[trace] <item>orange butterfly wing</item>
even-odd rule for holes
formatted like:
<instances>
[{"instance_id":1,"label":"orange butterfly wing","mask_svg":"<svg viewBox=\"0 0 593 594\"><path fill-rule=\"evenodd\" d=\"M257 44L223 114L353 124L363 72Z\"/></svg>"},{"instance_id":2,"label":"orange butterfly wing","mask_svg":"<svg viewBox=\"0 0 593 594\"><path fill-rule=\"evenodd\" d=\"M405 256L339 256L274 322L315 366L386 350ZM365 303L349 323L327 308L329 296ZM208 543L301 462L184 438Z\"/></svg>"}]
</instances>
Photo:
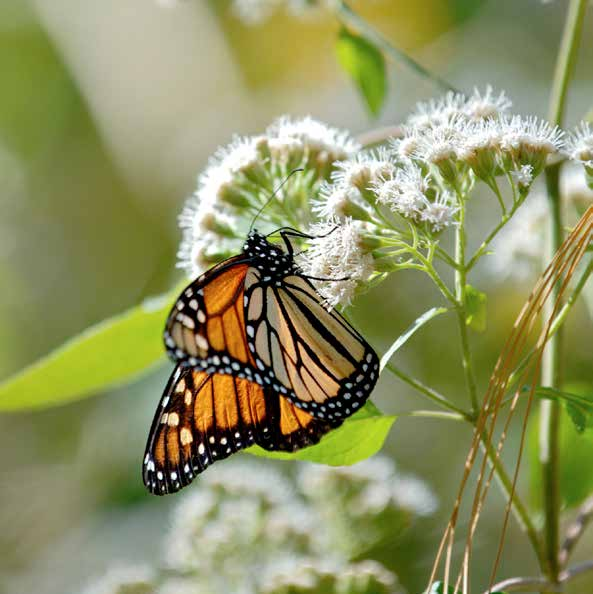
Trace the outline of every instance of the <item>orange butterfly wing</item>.
<instances>
[{"instance_id":1,"label":"orange butterfly wing","mask_svg":"<svg viewBox=\"0 0 593 594\"><path fill-rule=\"evenodd\" d=\"M183 291L169 317L165 332L165 343L173 359L212 373L229 374L248 379L273 390L318 419L332 421L346 418L362 407L376 384L379 374L379 360L374 350L354 328L335 310L328 310L314 286L291 263L291 256L280 251L261 235L254 250L259 250L258 259L250 251L225 261L208 271ZM276 270L283 258L289 270L281 273ZM280 275L273 278L274 270Z\"/></svg>"},{"instance_id":2,"label":"orange butterfly wing","mask_svg":"<svg viewBox=\"0 0 593 594\"><path fill-rule=\"evenodd\" d=\"M225 261L211 269L189 285L181 294L168 317L164 334L165 345L171 357L177 362L186 362L193 366L200 365L204 368L210 367L233 373L239 371L237 365L231 366L231 361L241 364L249 363L249 354L245 334L243 296L245 279L249 265L238 256Z\"/></svg>"},{"instance_id":3,"label":"orange butterfly wing","mask_svg":"<svg viewBox=\"0 0 593 594\"><path fill-rule=\"evenodd\" d=\"M154 418L147 445L143 468L143 482L151 493L161 495L177 491L191 482L193 478L211 464L255 443L268 450L291 451L317 443L324 434L340 424L316 420L270 390L245 379L223 374L212 374L178 365L171 377Z\"/></svg>"}]
</instances>

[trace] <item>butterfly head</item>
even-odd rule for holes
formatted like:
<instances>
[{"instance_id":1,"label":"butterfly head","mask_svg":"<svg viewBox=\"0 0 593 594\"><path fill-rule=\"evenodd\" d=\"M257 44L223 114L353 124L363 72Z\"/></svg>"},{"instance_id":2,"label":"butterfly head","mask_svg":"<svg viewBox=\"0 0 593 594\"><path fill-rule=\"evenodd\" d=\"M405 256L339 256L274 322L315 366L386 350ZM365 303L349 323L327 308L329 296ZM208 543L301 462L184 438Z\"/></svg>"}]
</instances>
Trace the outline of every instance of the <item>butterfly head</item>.
<instances>
[{"instance_id":1,"label":"butterfly head","mask_svg":"<svg viewBox=\"0 0 593 594\"><path fill-rule=\"evenodd\" d=\"M254 266L260 270L265 277L277 278L281 278L294 271L295 265L292 255L287 253L280 247L269 242L267 238L256 230L250 232L243 247L243 252L252 261Z\"/></svg>"}]
</instances>

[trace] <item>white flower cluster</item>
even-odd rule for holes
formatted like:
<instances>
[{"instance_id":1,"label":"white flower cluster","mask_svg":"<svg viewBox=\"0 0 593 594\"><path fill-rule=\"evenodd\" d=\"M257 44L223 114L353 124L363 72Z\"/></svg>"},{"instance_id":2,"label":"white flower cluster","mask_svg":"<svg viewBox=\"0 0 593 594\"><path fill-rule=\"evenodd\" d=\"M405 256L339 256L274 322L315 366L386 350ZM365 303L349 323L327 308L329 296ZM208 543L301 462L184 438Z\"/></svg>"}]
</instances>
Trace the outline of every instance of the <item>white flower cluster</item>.
<instances>
[{"instance_id":1,"label":"white flower cluster","mask_svg":"<svg viewBox=\"0 0 593 594\"><path fill-rule=\"evenodd\" d=\"M392 460L382 457L375 457L362 463L347 467L316 466L301 473L299 480L303 493L316 503L326 521L330 539L338 540L342 550L346 550L349 555L357 557L361 552L381 542L384 537L393 538L393 534L385 534L384 525L397 526L401 530L406 529L414 519L433 514L437 508L437 498L426 485L415 477L399 472ZM334 535L342 535L339 539Z\"/></svg>"},{"instance_id":2,"label":"white flower cluster","mask_svg":"<svg viewBox=\"0 0 593 594\"><path fill-rule=\"evenodd\" d=\"M318 285L330 305L348 304L359 287L374 276L420 261L418 250L426 249L426 259L430 258L430 246L436 243L441 233L458 222L458 217L476 180L482 180L498 192L496 177L505 176L511 186L515 203L525 197L535 177L541 173L548 157L561 151L564 133L538 118L509 115L511 103L504 93L495 93L490 86L482 94L476 89L470 97L451 92L439 99L419 104L387 148L376 151L361 151L349 159L336 163L331 184L325 184L314 199L312 209L325 222L313 228L312 234L321 236L306 253L302 265L307 274L318 277L349 280Z\"/></svg>"},{"instance_id":3,"label":"white flower cluster","mask_svg":"<svg viewBox=\"0 0 593 594\"><path fill-rule=\"evenodd\" d=\"M331 219L325 222L313 225L309 230L314 238L310 242L310 247L299 260L302 269L305 274L315 279L323 279L320 288L329 306L333 307L339 304L345 305L349 304L357 288L359 283L366 281L374 271L374 261L372 255L365 249L365 225L348 218L343 220Z\"/></svg>"},{"instance_id":4,"label":"white flower cluster","mask_svg":"<svg viewBox=\"0 0 593 594\"><path fill-rule=\"evenodd\" d=\"M229 145L218 150L198 179L198 187L195 193L187 202L179 218L183 238L178 254L180 267L184 269L189 277L194 278L214 263L237 252L242 244L252 220L277 190L276 196L262 212L258 220L260 225L268 223L276 227L287 224L308 224L312 217L307 198L316 194L322 183L329 179L335 161L348 159L361 148L346 132L328 126L308 117L294 120L284 116L268 127L263 135L248 137L237 137ZM287 177L297 168L303 168L305 172Z\"/></svg>"},{"instance_id":5,"label":"white flower cluster","mask_svg":"<svg viewBox=\"0 0 593 594\"><path fill-rule=\"evenodd\" d=\"M260 25L269 19L272 15L280 10L283 10L292 16L304 19L313 17L319 15L322 9L331 4L331 0L233 0L231 7L232 12L246 25Z\"/></svg>"},{"instance_id":6,"label":"white flower cluster","mask_svg":"<svg viewBox=\"0 0 593 594\"><path fill-rule=\"evenodd\" d=\"M231 594L281 594L341 592L352 594L395 594L401 591L395 575L378 562L364 559L364 553L377 543L397 538L413 518L433 511L436 507L434 496L419 479L399 475L389 460L377 457L350 467L333 468L301 464L295 478L290 478L266 463L243 457L222 462L208 471L195 489L179 499L166 541L164 567L161 571L143 567L116 567L90 586L87 594L156 594L220 592ZM351 516L358 524L356 534L345 533L342 528ZM329 506L336 512L334 518L326 513Z\"/></svg>"},{"instance_id":7,"label":"white flower cluster","mask_svg":"<svg viewBox=\"0 0 593 594\"><path fill-rule=\"evenodd\" d=\"M546 196L538 191L532 194L496 238L493 247L494 256L490 261L489 267L496 279L531 280L542 271L545 256L544 252L548 211ZM563 220L572 225L581 214L593 204L593 189L587 185L582 168L572 165L564 168L560 181L561 194L564 206Z\"/></svg>"},{"instance_id":8,"label":"white flower cluster","mask_svg":"<svg viewBox=\"0 0 593 594\"><path fill-rule=\"evenodd\" d=\"M400 591L394 574L385 569L380 563L368 560L355 563L345 564L338 561L329 562L316 559L301 560L295 559L289 559L284 564L276 566L266 577L261 588L261 594L317 594L333 592L347 594L393 594Z\"/></svg>"},{"instance_id":9,"label":"white flower cluster","mask_svg":"<svg viewBox=\"0 0 593 594\"><path fill-rule=\"evenodd\" d=\"M514 213L551 157L561 154L564 148L564 132L535 116L526 117L510 114L511 103L505 94L488 87L482 92L475 90L469 97L455 92L418 105L387 146L371 150L363 149L349 134L307 117L300 119L280 118L261 135L237 139L217 152L199 178L196 194L189 200L179 219L184 234L179 253L179 264L192 279L211 264L237 253L256 214L259 226L271 230L287 225L307 231L313 238L298 261L304 273L312 278L330 306L348 305L356 293L393 271L409 267L428 270L435 255L446 260L438 246L441 235L464 219L465 205L476 183L482 181L494 192L504 215L511 199ZM585 123L567 140L566 153L593 171L593 129ZM510 197L505 200L499 186L500 178L510 187ZM304 171L289 175L300 167Z\"/></svg>"},{"instance_id":10,"label":"white flower cluster","mask_svg":"<svg viewBox=\"0 0 593 594\"><path fill-rule=\"evenodd\" d=\"M566 143L566 152L568 157L573 160L580 163L584 166L588 176L588 182L591 186L591 178L593 178L593 126L588 122L582 122L577 128L568 134L568 139Z\"/></svg>"}]
</instances>

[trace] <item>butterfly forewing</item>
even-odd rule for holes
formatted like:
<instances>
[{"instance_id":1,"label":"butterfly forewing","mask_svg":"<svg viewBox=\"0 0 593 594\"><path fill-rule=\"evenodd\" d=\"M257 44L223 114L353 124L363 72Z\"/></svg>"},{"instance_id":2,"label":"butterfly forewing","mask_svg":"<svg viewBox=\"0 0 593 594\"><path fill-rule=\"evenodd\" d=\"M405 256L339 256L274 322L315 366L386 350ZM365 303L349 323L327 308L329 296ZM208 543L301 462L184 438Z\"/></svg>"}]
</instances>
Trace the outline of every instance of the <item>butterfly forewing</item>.
<instances>
[{"instance_id":1,"label":"butterfly forewing","mask_svg":"<svg viewBox=\"0 0 593 594\"><path fill-rule=\"evenodd\" d=\"M176 363L183 363L209 371L231 374L241 377L251 377L255 370L251 367L244 327L244 282L248 266L241 258L237 257L226 261L207 272L183 290L169 315L164 334L165 345L170 356Z\"/></svg>"},{"instance_id":2,"label":"butterfly forewing","mask_svg":"<svg viewBox=\"0 0 593 594\"><path fill-rule=\"evenodd\" d=\"M250 350L254 353L257 367L263 374L273 369L274 377L280 385L280 392L301 408L322 419L340 419L351 415L365 402L377 381L379 362L375 352L338 312L327 309L322 299L308 280L296 274L285 276L281 282L266 282L260 270L250 267L246 276L246 332Z\"/></svg>"}]
</instances>

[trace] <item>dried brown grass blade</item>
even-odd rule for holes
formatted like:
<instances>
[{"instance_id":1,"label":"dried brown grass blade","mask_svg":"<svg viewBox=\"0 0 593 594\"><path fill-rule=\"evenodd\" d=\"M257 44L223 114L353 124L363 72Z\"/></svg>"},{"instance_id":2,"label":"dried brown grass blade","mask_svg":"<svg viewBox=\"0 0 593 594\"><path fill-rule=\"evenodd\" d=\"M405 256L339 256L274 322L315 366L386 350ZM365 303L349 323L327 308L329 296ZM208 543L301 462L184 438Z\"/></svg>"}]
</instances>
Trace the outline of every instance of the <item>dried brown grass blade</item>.
<instances>
[{"instance_id":1,"label":"dried brown grass blade","mask_svg":"<svg viewBox=\"0 0 593 594\"><path fill-rule=\"evenodd\" d=\"M475 465L481 447L485 450L478 474L465 541L463 559L457 575L455 590L463 583L463 594L469 593L469 574L472 545L481 512L494 475L494 464L500 464L500 456L514 415L525 385L529 386L518 453L511 483L509 487L509 500L505 510L498 550L492 573L492 584L501 559L503 546L524 447L527 424L539 375L544 348L550 337L550 328L561 307L571 279L593 239L593 207L590 207L558 250L551 262L538 281L519 314L494 368L476 424L453 509L438 550L431 574L428 589L432 586L445 555L444 580L448 586L451 574L452 553L459 514L471 472ZM509 386L510 380L518 369L520 374L506 417L503 422L499 439L494 447L493 441L503 400ZM537 335L537 327L543 307L552 294L554 287L559 287L551 313ZM535 347L528 348L531 341L535 339ZM488 471L488 452L492 460Z\"/></svg>"}]
</instances>

